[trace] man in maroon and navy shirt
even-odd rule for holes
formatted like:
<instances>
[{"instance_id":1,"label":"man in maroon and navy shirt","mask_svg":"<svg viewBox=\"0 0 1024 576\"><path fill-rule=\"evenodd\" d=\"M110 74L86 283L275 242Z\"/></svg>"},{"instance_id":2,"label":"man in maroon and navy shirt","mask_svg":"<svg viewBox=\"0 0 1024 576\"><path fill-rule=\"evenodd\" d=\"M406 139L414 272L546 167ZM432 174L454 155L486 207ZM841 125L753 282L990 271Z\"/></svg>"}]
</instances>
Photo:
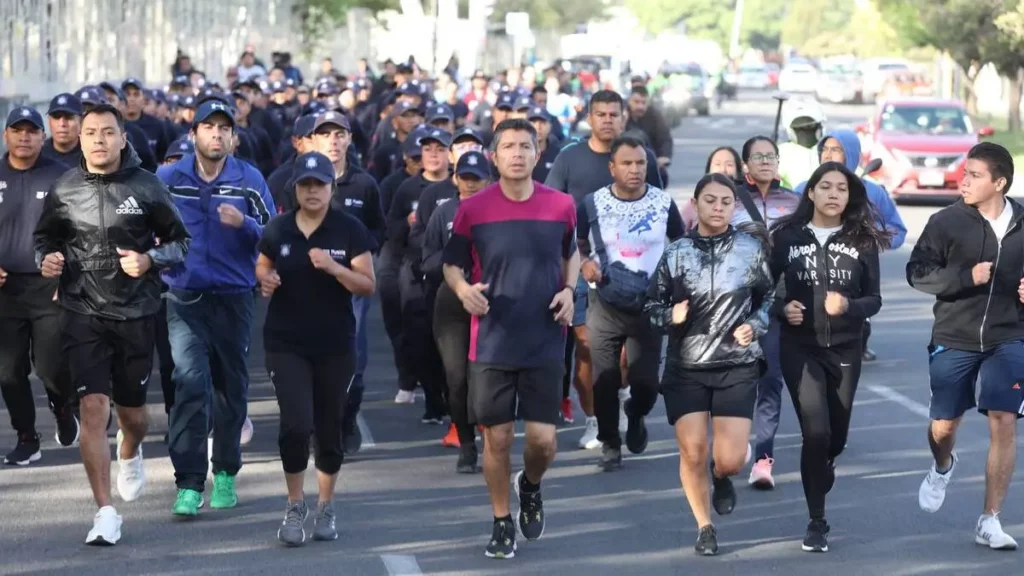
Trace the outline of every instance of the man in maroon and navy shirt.
<instances>
[{"instance_id":1,"label":"man in maroon and navy shirt","mask_svg":"<svg viewBox=\"0 0 1024 576\"><path fill-rule=\"evenodd\" d=\"M512 558L515 551L515 528L509 510L510 451L516 417L526 421L525 470L517 475L514 484L519 500L518 522L523 535L531 541L540 537L545 523L539 483L556 454L555 425L560 422L566 327L572 319L575 282L581 267L576 242L576 209L572 197L532 181L531 175L538 157L537 132L527 120L506 120L497 126L492 145L500 181L461 202L453 223L452 236L443 253L445 279L471 315L469 374L470 397L477 421L485 427L484 475L490 492L495 524L485 555L494 558Z\"/></svg>"}]
</instances>

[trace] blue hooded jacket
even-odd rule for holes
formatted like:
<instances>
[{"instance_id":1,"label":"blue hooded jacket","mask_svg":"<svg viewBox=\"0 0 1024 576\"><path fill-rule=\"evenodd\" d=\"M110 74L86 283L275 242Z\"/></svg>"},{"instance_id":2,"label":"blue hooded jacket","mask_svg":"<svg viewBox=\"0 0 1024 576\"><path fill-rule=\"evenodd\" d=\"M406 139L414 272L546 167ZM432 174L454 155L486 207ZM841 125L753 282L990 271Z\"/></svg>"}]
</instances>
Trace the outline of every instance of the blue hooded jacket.
<instances>
[{"instance_id":1,"label":"blue hooded jacket","mask_svg":"<svg viewBox=\"0 0 1024 576\"><path fill-rule=\"evenodd\" d=\"M184 263L168 269L162 273L162 279L170 288L202 292L229 294L250 291L256 286L255 265L258 255L257 246L264 226L276 211L273 200L265 181L259 171L251 165L228 155L221 174L212 182L207 182L196 175L196 156L190 153L173 165L160 167L156 175L166 184L192 238L191 248ZM244 215L244 223L238 230L221 223L218 208L222 204L231 204Z\"/></svg>"},{"instance_id":2,"label":"blue hooded jacket","mask_svg":"<svg viewBox=\"0 0 1024 576\"><path fill-rule=\"evenodd\" d=\"M891 249L899 249L905 241L907 231L895 204L885 189L876 183L862 178L869 201L873 204L886 228L893 233ZM819 142L817 146L819 158L827 138L833 138L837 140L844 150L845 166L853 172L857 172L861 155L861 147L859 138L853 130L839 129L826 134ZM802 182L793 191L802 195L807 182Z\"/></svg>"}]
</instances>

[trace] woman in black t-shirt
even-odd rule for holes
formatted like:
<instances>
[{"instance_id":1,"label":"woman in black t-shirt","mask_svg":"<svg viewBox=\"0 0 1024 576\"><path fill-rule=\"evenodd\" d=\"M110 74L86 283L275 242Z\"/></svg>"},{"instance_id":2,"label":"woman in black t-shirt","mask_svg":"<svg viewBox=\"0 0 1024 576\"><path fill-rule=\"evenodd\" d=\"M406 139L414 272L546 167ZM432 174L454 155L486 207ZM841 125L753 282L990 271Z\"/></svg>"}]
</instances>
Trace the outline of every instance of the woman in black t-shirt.
<instances>
[{"instance_id":1,"label":"woman in black t-shirt","mask_svg":"<svg viewBox=\"0 0 1024 576\"><path fill-rule=\"evenodd\" d=\"M263 332L267 369L275 389L280 411L279 446L287 484L288 506L277 537L288 546L300 546L307 540L304 523L309 511L304 499L303 482L309 456L309 439L315 433L315 462L320 490L312 537L318 540L336 540L335 516L332 504L337 474L343 460L342 429L346 393L354 372L355 323L351 305L352 295L371 296L375 285L371 253L374 242L360 220L330 206L335 173L328 157L312 152L296 159L296 175L293 180L298 208L273 218L263 230L256 271L263 295L271 297Z\"/></svg>"}]
</instances>

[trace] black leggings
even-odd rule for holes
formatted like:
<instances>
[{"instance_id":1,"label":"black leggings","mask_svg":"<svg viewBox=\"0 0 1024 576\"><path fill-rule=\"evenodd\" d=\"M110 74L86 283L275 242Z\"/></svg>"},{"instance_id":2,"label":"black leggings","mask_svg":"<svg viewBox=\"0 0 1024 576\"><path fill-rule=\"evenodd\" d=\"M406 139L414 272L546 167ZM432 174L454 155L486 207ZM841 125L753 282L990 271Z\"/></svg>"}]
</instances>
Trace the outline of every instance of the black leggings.
<instances>
[{"instance_id":1,"label":"black leggings","mask_svg":"<svg viewBox=\"0 0 1024 576\"><path fill-rule=\"evenodd\" d=\"M861 338L830 348L811 347L797 342L783 334L780 351L782 373L794 405L802 431L801 476L809 513L811 519L824 519L825 501L829 481L831 461L841 454L847 441L854 398L860 374L863 348Z\"/></svg>"},{"instance_id":2,"label":"black leggings","mask_svg":"<svg viewBox=\"0 0 1024 576\"><path fill-rule=\"evenodd\" d=\"M337 474L343 461L342 428L347 394L354 372L354 354L323 356L309 356L290 353L266 352L266 364L279 403L280 421L278 441L284 472L288 474L302 473L306 470L309 457L310 436L315 434L315 468L326 474Z\"/></svg>"},{"instance_id":3,"label":"black leggings","mask_svg":"<svg viewBox=\"0 0 1024 576\"><path fill-rule=\"evenodd\" d=\"M565 359L565 373L563 379L563 399L568 399L570 396L570 390L573 377L575 362L575 337L570 326L570 332L566 338Z\"/></svg>"},{"instance_id":4,"label":"black leggings","mask_svg":"<svg viewBox=\"0 0 1024 576\"><path fill-rule=\"evenodd\" d=\"M468 360L471 318L456 295L445 283L437 289L433 318L433 332L437 347L444 365L448 390L447 400L451 419L456 427L461 445L468 445L475 442L475 433L472 426L474 419L469 410L468 371Z\"/></svg>"}]
</instances>

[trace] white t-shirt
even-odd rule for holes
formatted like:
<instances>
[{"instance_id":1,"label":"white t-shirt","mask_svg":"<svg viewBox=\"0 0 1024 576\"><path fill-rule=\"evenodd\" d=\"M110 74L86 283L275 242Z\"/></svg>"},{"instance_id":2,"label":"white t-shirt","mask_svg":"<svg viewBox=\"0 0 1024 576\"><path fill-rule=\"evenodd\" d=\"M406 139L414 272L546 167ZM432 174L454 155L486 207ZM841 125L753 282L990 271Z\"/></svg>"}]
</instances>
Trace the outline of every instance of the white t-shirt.
<instances>
[{"instance_id":1,"label":"white t-shirt","mask_svg":"<svg viewBox=\"0 0 1024 576\"><path fill-rule=\"evenodd\" d=\"M807 227L810 231L811 230L820 246L824 247L829 238L834 234L838 232L842 229L842 226L824 228L816 226L808 222Z\"/></svg>"},{"instance_id":2,"label":"white t-shirt","mask_svg":"<svg viewBox=\"0 0 1024 576\"><path fill-rule=\"evenodd\" d=\"M1012 208L1009 202L1004 199L1004 208L998 217L994 219L989 218L983 214L982 215L992 228L997 240L1001 242L1007 232L1011 222L1013 214Z\"/></svg>"}]
</instances>

